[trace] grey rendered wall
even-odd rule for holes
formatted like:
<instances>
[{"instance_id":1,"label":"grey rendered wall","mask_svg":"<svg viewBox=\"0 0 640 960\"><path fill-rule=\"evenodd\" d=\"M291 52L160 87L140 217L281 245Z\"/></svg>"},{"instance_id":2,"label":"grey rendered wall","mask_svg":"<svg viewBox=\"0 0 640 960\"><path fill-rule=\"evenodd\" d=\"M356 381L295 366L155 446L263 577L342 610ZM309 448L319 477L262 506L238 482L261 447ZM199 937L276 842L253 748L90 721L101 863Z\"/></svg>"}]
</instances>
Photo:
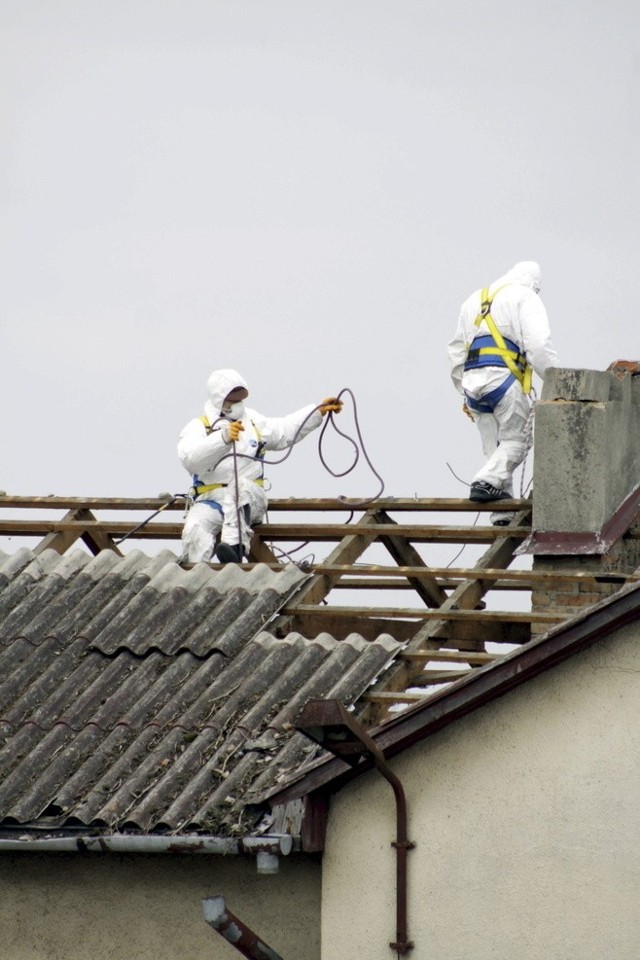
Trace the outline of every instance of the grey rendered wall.
<instances>
[{"instance_id":1,"label":"grey rendered wall","mask_svg":"<svg viewBox=\"0 0 640 960\"><path fill-rule=\"evenodd\" d=\"M201 856L126 856L91 854L0 855L0 957L4 960L239 960L242 956L204 922L201 905L202 897L223 893L229 908L287 960L319 960L320 866L312 859L282 858L277 876L257 876L254 860Z\"/></svg>"},{"instance_id":2,"label":"grey rendered wall","mask_svg":"<svg viewBox=\"0 0 640 960\"><path fill-rule=\"evenodd\" d=\"M541 399L536 405L535 432L533 528L540 532L598 532L626 498L640 484L640 378L628 374L621 380L609 372L559 368L549 370L545 379Z\"/></svg>"},{"instance_id":3,"label":"grey rendered wall","mask_svg":"<svg viewBox=\"0 0 640 960\"><path fill-rule=\"evenodd\" d=\"M405 752L391 764L406 785L409 814L409 838L419 845L409 855L409 934L415 942L413 960L541 960L636 960L640 954L640 842L640 725L637 718L640 689L640 631L629 628L617 641L598 644ZM394 804L389 786L374 771L332 799L323 875L322 960L393 960L389 944L395 933L394 872Z\"/></svg>"}]
</instances>

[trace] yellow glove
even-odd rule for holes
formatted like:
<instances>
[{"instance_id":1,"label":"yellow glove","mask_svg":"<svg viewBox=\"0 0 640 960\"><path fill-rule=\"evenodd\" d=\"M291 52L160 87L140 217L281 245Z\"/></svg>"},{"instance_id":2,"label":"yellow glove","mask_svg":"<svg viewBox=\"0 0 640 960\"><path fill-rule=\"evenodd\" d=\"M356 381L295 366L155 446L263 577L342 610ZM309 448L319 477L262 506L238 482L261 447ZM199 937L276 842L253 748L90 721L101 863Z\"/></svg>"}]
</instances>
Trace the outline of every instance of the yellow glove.
<instances>
[{"instance_id":1,"label":"yellow glove","mask_svg":"<svg viewBox=\"0 0 640 960\"><path fill-rule=\"evenodd\" d=\"M245 429L241 421L230 421L223 429L225 442L230 443L235 442L240 438L240 433Z\"/></svg>"},{"instance_id":2,"label":"yellow glove","mask_svg":"<svg viewBox=\"0 0 640 960\"><path fill-rule=\"evenodd\" d=\"M324 416L329 412L334 413L339 413L342 411L343 405L342 401L334 397L330 397L324 399L319 406L320 413Z\"/></svg>"},{"instance_id":3,"label":"yellow glove","mask_svg":"<svg viewBox=\"0 0 640 960\"><path fill-rule=\"evenodd\" d=\"M462 410L471 421L475 423L474 418L470 410L470 409L465 401L462 406Z\"/></svg>"}]
</instances>

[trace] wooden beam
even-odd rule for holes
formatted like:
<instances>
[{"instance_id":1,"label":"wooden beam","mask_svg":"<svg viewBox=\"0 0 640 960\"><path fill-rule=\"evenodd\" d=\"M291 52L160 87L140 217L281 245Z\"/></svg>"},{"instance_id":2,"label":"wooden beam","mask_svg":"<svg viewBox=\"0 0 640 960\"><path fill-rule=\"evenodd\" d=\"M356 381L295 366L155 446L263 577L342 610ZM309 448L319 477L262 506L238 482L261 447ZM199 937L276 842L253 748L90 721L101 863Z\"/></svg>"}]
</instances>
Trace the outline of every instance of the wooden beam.
<instances>
[{"instance_id":1,"label":"wooden beam","mask_svg":"<svg viewBox=\"0 0 640 960\"><path fill-rule=\"evenodd\" d=\"M328 556L327 561L331 564L339 568L352 565L368 547L375 532L370 529L378 526L374 511L368 511L353 525L341 525L342 537L341 541ZM315 575L301 590L293 599L291 606L296 607L300 604L309 604L320 603L327 595L342 575L341 570L330 573L323 573ZM264 526L260 530L260 535L263 536ZM310 528L306 527L307 533Z\"/></svg>"},{"instance_id":2,"label":"wooden beam","mask_svg":"<svg viewBox=\"0 0 640 960\"><path fill-rule=\"evenodd\" d=\"M552 624L562 622L567 619L566 614L529 611L502 611L482 609L429 609L409 607L379 607L363 606L357 607L328 605L319 606L294 602L286 605L283 610L283 614L312 614L321 620L327 617L365 618L370 615L393 619L412 619L422 621L474 621L518 623L545 622Z\"/></svg>"},{"instance_id":3,"label":"wooden beam","mask_svg":"<svg viewBox=\"0 0 640 960\"><path fill-rule=\"evenodd\" d=\"M373 529L358 533L364 540L359 556L372 541L392 536L402 537L409 541L459 543L492 543L504 536L504 528L490 527L468 527L416 525L396 525L389 523L376 525ZM342 541L354 535L358 524L265 524L260 527L260 540L294 542L333 542ZM60 520L28 520L0 519L0 534L14 536L33 536L77 530L77 521L68 518L75 516L75 511ZM140 539L181 539L183 522L151 522L134 533ZM86 530L91 531L100 531L112 536L120 537L132 532L140 523L123 520L98 520L86 521ZM512 527L509 536L523 541L530 533L530 529Z\"/></svg>"},{"instance_id":4,"label":"wooden beam","mask_svg":"<svg viewBox=\"0 0 640 960\"><path fill-rule=\"evenodd\" d=\"M423 664L430 661L439 662L465 662L476 666L485 665L497 659L498 655L494 654L479 652L463 652L456 650L447 650L442 648L438 650L411 651L402 651L399 655L402 659L412 660Z\"/></svg>"},{"instance_id":5,"label":"wooden beam","mask_svg":"<svg viewBox=\"0 0 640 960\"><path fill-rule=\"evenodd\" d=\"M469 674L470 670L454 669L448 670L438 670L434 669L426 670L415 679L413 683L416 687L422 688L451 682Z\"/></svg>"},{"instance_id":6,"label":"wooden beam","mask_svg":"<svg viewBox=\"0 0 640 960\"><path fill-rule=\"evenodd\" d=\"M520 538L512 536L513 530L530 521L530 507L516 515L513 527L495 529L502 532L502 536L496 539L480 559L477 566L481 571L488 568L503 569L511 563ZM491 585L491 580L478 579L471 577L462 582L450 595L441 607L442 612L457 610L474 610ZM422 650L431 646L436 648L442 646L450 635L452 621L441 617L426 622L417 632L408 645L409 651ZM390 667L378 682L379 689L392 693L400 692L410 687L412 678L418 674L421 668L405 659L395 663ZM365 709L361 718L365 725L373 725L384 720L387 708L371 703Z\"/></svg>"},{"instance_id":7,"label":"wooden beam","mask_svg":"<svg viewBox=\"0 0 640 960\"><path fill-rule=\"evenodd\" d=\"M419 622L413 621L385 619L375 615L375 610L369 611L372 615L368 617L350 617L343 616L334 618L328 613L319 618L316 614L318 609L330 609L323 607L313 607L313 613L296 613L291 616L283 617L270 631L280 638L294 631L309 639L313 639L322 633L328 633L337 640L345 640L350 634L357 634L370 641L376 640L381 634L390 634L398 643L406 643L414 636L420 626Z\"/></svg>"},{"instance_id":8,"label":"wooden beam","mask_svg":"<svg viewBox=\"0 0 640 960\"><path fill-rule=\"evenodd\" d=\"M409 541L457 543L491 543L505 536L505 528L490 526L463 527L450 525L442 526L419 524L388 524L377 524L368 534L370 542L387 537L402 537ZM293 542L298 541L318 542L327 541L341 541L350 534L356 525L315 523L307 524L268 523L261 526L260 535L265 540ZM530 527L509 527L509 537L521 541L531 534Z\"/></svg>"},{"instance_id":9,"label":"wooden beam","mask_svg":"<svg viewBox=\"0 0 640 960\"><path fill-rule=\"evenodd\" d=\"M80 536L93 555L96 556L103 550L109 550L120 556L124 556L114 540L108 535L100 531L95 530L90 534L87 530Z\"/></svg>"},{"instance_id":10,"label":"wooden beam","mask_svg":"<svg viewBox=\"0 0 640 960\"><path fill-rule=\"evenodd\" d=\"M577 569L572 571L559 571L530 569L524 570L497 568L461 568L430 566L426 568L429 574L457 585L461 582L471 580L496 580L516 586L522 583L522 589L528 589L534 583L562 580L569 581L594 581L602 578L606 573L595 571L590 572ZM424 566L405 566L377 565L364 563L349 567L341 567L323 562L309 566L311 572L340 572L373 577L379 576L405 578L414 575L420 575ZM631 581L640 580L640 574L635 572L626 574L615 572L616 579Z\"/></svg>"},{"instance_id":11,"label":"wooden beam","mask_svg":"<svg viewBox=\"0 0 640 960\"><path fill-rule=\"evenodd\" d=\"M399 691L396 692L382 691L376 692L366 692L359 699L370 704L379 704L384 706L384 713L388 713L388 707L396 703L406 703L410 704L422 701L430 694L427 693Z\"/></svg>"},{"instance_id":12,"label":"wooden beam","mask_svg":"<svg viewBox=\"0 0 640 960\"><path fill-rule=\"evenodd\" d=\"M334 585L334 589L347 589L379 591L384 590L416 590L412 582L399 578L375 578L355 577L345 574L342 579ZM533 590L533 584L526 581L520 581L514 582L499 580L492 583L491 590L505 592L520 592ZM455 589L459 584L460 580L447 580L438 576L436 583L443 591Z\"/></svg>"},{"instance_id":13,"label":"wooden beam","mask_svg":"<svg viewBox=\"0 0 640 960\"><path fill-rule=\"evenodd\" d=\"M106 549L119 555L123 555L112 538L100 527L95 527L95 517L89 509L83 508L69 511L65 516L64 521L68 523L66 529L50 533L36 546L34 553L39 554L48 549L52 549L61 554L65 553L78 539L82 540L94 556ZM91 531L87 530L88 526L92 527Z\"/></svg>"},{"instance_id":14,"label":"wooden beam","mask_svg":"<svg viewBox=\"0 0 640 960\"><path fill-rule=\"evenodd\" d=\"M0 508L27 509L51 509L58 510L62 509L71 510L80 509L103 510L126 510L151 512L168 503L166 498L107 498L103 497L13 496L0 496ZM169 505L165 509L174 510L184 510L186 500L182 497L174 503Z\"/></svg>"},{"instance_id":15,"label":"wooden beam","mask_svg":"<svg viewBox=\"0 0 640 960\"><path fill-rule=\"evenodd\" d=\"M249 549L249 560L258 563L266 563L271 565L275 565L280 569L282 566L277 557L263 540L260 535L260 529L259 527L254 530Z\"/></svg>"},{"instance_id":16,"label":"wooden beam","mask_svg":"<svg viewBox=\"0 0 640 960\"><path fill-rule=\"evenodd\" d=\"M291 632L297 632L308 638L313 638L324 632L331 634L335 639L342 640L352 633L357 633L369 640L374 640L382 633L390 634L397 641L403 643L411 641L425 621L387 618L378 617L376 608L367 608L369 616L355 615L351 618L346 615L331 616L333 607L321 606L309 606L309 612L301 613L296 610L295 614L282 617L271 630L278 636L285 636ZM530 622L507 623L506 622L475 621L451 624L451 635L447 642L462 651L476 651L487 643L516 645L526 642L531 638ZM472 628L463 631L463 627Z\"/></svg>"},{"instance_id":17,"label":"wooden beam","mask_svg":"<svg viewBox=\"0 0 640 960\"><path fill-rule=\"evenodd\" d=\"M283 512L312 512L316 511L345 513L356 512L366 512L373 507L392 512L450 512L483 513L499 511L510 511L526 508L530 501L516 499L492 504L471 503L467 498L390 498L379 498L372 504L363 505L362 501L345 499L319 498L274 498L269 500L269 510ZM0 495L0 508L40 509L45 508L70 510L82 508L102 510L129 510L154 511L167 502L167 498L158 496L139 498L117 497L113 498L101 497L26 496ZM178 494L179 499L166 509L183 511L186 497Z\"/></svg>"},{"instance_id":18,"label":"wooden beam","mask_svg":"<svg viewBox=\"0 0 640 960\"><path fill-rule=\"evenodd\" d=\"M50 533L75 533L78 529L78 521L68 519L75 514L75 510L61 520L56 521L40 520L22 520L0 519L0 535L17 536L44 536ZM170 522L158 523L152 522L138 530L135 534L135 539L161 539L166 540L181 539L183 524ZM82 522L84 529L90 533L102 533L119 538L132 532L140 524L129 521L117 520L111 521L94 520Z\"/></svg>"},{"instance_id":19,"label":"wooden beam","mask_svg":"<svg viewBox=\"0 0 640 960\"><path fill-rule=\"evenodd\" d=\"M401 536L384 536L381 541L394 560L399 564L424 568L424 575L407 577L409 583L428 607L439 607L447 598L446 592L440 587L417 551ZM376 518L380 524L392 524L397 526L384 510L376 511Z\"/></svg>"},{"instance_id":20,"label":"wooden beam","mask_svg":"<svg viewBox=\"0 0 640 960\"><path fill-rule=\"evenodd\" d=\"M342 579L335 583L333 589L374 590L372 591L393 590L414 590L413 585L407 579L393 578L384 579L351 577L345 574Z\"/></svg>"},{"instance_id":21,"label":"wooden beam","mask_svg":"<svg viewBox=\"0 0 640 960\"><path fill-rule=\"evenodd\" d=\"M43 540L34 548L34 554L38 555L48 549L52 549L60 554L64 554L68 548L74 544L81 537L85 531L84 526L78 522L82 519L82 515L89 512L83 509L69 510L65 516L65 521L74 521L67 524L64 530L52 530L45 535ZM43 531L39 530L35 535L42 535Z\"/></svg>"},{"instance_id":22,"label":"wooden beam","mask_svg":"<svg viewBox=\"0 0 640 960\"><path fill-rule=\"evenodd\" d=\"M511 512L531 508L531 500L516 499L494 503L474 503L465 498L396 498L382 497L370 503L355 499L302 498L274 499L269 500L269 510L292 512L322 511L327 512L366 512L372 508L384 510L388 512L402 512L417 513L421 512L488 513L499 511Z\"/></svg>"}]
</instances>

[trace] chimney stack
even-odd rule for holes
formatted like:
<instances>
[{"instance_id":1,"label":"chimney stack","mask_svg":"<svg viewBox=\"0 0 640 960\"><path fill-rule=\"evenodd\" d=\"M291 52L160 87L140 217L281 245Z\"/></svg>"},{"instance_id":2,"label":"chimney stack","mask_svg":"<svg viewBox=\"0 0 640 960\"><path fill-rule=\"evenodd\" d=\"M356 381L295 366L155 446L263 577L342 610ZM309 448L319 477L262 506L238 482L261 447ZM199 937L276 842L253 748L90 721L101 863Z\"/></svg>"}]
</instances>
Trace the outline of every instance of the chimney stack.
<instances>
[{"instance_id":1,"label":"chimney stack","mask_svg":"<svg viewBox=\"0 0 640 960\"><path fill-rule=\"evenodd\" d=\"M540 401L536 407L532 534L520 551L533 554L535 571L580 571L594 574L595 579L584 581L556 580L532 592L532 610L572 614L621 588L622 575L634 572L640 564L640 524L637 517L640 506L640 376L636 375L640 367L636 362L618 361L605 371L556 368L547 372ZM532 625L533 633L544 632L544 624Z\"/></svg>"}]
</instances>

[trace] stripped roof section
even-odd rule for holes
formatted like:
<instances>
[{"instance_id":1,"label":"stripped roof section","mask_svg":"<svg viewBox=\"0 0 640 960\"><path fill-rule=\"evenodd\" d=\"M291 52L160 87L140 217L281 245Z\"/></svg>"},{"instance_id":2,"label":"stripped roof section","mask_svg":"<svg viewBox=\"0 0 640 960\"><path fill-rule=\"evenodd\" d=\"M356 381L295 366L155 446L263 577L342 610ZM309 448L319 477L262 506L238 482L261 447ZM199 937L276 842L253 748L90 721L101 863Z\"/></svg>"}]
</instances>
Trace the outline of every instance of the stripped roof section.
<instances>
[{"instance_id":1,"label":"stripped roof section","mask_svg":"<svg viewBox=\"0 0 640 960\"><path fill-rule=\"evenodd\" d=\"M521 647L466 675L367 732L387 759L399 754L461 718L535 678L629 625L637 624L640 613L640 584L628 584L615 594L584 610ZM354 766L324 750L287 778L282 778L276 790L266 789L260 799L269 800L274 808L280 808L279 817L290 807L298 819L305 813L299 799L327 791L332 792L371 769L372 762L369 757ZM300 830L299 822L293 831Z\"/></svg>"}]
</instances>

